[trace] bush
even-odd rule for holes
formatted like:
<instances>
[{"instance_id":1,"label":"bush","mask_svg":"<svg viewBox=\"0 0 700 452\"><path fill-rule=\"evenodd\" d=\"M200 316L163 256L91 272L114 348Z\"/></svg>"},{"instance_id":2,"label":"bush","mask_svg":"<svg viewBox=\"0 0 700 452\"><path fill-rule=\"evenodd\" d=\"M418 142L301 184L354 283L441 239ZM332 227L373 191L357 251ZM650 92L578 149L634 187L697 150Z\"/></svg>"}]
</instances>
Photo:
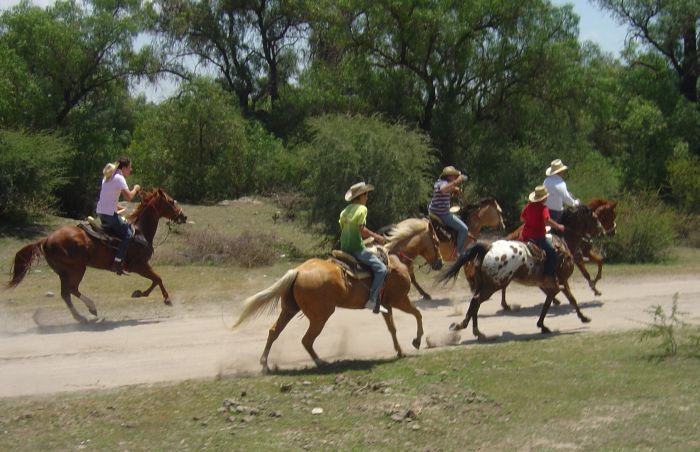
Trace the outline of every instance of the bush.
<instances>
[{"instance_id":1,"label":"bush","mask_svg":"<svg viewBox=\"0 0 700 452\"><path fill-rule=\"evenodd\" d=\"M682 208L688 212L695 213L700 213L700 159L697 155L690 154L687 143L681 142L676 145L672 157L667 161L668 179L669 184L673 196Z\"/></svg>"},{"instance_id":2,"label":"bush","mask_svg":"<svg viewBox=\"0 0 700 452\"><path fill-rule=\"evenodd\" d=\"M593 198L602 198L609 199L615 196L619 190L620 171L613 165L611 161L600 154L596 152L589 152L581 159L576 164L570 171L570 177L567 182L567 186L571 192L585 203L589 201Z\"/></svg>"},{"instance_id":3,"label":"bush","mask_svg":"<svg viewBox=\"0 0 700 452\"><path fill-rule=\"evenodd\" d=\"M375 185L376 189L369 198L369 208L368 225L371 229L400 220L415 213L429 201L433 176L431 171L435 162L427 136L413 131L402 125L390 125L375 117L351 117L338 115L318 117L309 122L314 137L305 152L305 160L309 173L303 187L311 200L311 219L321 224L325 232L331 235L339 234L338 215L346 205L343 195L352 184L362 181Z\"/></svg>"},{"instance_id":4,"label":"bush","mask_svg":"<svg viewBox=\"0 0 700 452\"><path fill-rule=\"evenodd\" d=\"M17 131L6 130L0 132L0 202L0 218L15 217L21 218L31 214L52 212L56 201L54 191L68 183L67 171L68 163L72 150L61 138L52 134L29 134Z\"/></svg>"},{"instance_id":5,"label":"bush","mask_svg":"<svg viewBox=\"0 0 700 452\"><path fill-rule=\"evenodd\" d=\"M235 263L249 268L272 264L279 257L275 244L276 240L274 235L262 233L243 232L239 237L233 238L209 229L203 230L193 230L184 235L187 250L185 254L189 263L210 263L214 264L227 263Z\"/></svg>"},{"instance_id":6,"label":"bush","mask_svg":"<svg viewBox=\"0 0 700 452\"><path fill-rule=\"evenodd\" d=\"M615 236L604 240L607 259L612 262L646 263L659 261L666 257L670 247L673 243L675 236L674 228L675 220L675 213L660 201L656 195L642 194L624 194L619 200L617 210L617 231Z\"/></svg>"}]
</instances>

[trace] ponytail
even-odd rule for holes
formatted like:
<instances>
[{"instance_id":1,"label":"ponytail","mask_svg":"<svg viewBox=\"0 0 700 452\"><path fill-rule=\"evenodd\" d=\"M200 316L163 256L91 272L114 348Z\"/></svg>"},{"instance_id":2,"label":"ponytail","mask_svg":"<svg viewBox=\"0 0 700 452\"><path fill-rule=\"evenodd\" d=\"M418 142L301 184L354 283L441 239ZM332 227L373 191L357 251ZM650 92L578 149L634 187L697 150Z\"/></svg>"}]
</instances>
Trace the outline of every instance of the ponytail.
<instances>
[{"instance_id":1,"label":"ponytail","mask_svg":"<svg viewBox=\"0 0 700 452\"><path fill-rule=\"evenodd\" d=\"M117 169L118 165L118 163L107 163L104 168L103 171L103 181L106 182L111 179Z\"/></svg>"}]
</instances>

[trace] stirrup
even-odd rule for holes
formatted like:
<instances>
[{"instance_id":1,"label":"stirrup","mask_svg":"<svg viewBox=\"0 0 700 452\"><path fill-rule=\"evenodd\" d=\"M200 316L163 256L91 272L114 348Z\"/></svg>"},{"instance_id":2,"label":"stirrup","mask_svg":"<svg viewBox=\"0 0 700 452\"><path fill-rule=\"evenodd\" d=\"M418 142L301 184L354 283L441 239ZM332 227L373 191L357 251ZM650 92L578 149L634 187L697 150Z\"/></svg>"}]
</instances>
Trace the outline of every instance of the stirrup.
<instances>
[{"instance_id":1,"label":"stirrup","mask_svg":"<svg viewBox=\"0 0 700 452\"><path fill-rule=\"evenodd\" d=\"M387 314L388 310L378 302L374 302L376 301L370 299L366 303L364 307L364 308L369 309L373 311L373 313L378 314L378 313Z\"/></svg>"}]
</instances>

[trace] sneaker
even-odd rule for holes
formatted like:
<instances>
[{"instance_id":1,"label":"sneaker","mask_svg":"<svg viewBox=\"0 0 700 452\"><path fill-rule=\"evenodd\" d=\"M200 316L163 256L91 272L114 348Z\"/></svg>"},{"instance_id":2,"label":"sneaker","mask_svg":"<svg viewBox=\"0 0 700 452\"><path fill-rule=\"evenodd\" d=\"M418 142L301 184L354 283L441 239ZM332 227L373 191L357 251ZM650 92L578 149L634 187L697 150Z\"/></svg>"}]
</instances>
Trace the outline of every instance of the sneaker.
<instances>
[{"instance_id":1,"label":"sneaker","mask_svg":"<svg viewBox=\"0 0 700 452\"><path fill-rule=\"evenodd\" d=\"M383 306L375 301L370 299L371 300L368 300L364 307L371 310L376 314L378 313L387 314L388 310Z\"/></svg>"}]
</instances>

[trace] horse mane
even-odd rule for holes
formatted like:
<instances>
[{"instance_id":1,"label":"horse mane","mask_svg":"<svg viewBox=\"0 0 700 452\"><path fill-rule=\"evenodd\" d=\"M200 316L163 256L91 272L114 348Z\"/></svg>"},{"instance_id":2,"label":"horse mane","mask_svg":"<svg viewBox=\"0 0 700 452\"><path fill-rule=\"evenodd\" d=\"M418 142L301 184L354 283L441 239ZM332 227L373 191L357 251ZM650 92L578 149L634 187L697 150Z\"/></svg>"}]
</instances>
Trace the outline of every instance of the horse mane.
<instances>
[{"instance_id":1,"label":"horse mane","mask_svg":"<svg viewBox=\"0 0 700 452\"><path fill-rule=\"evenodd\" d=\"M142 213L143 211L150 203L155 197L157 193L157 189L154 188L151 192L142 192L141 196L142 200L141 201L133 213L128 216L128 220L133 223Z\"/></svg>"},{"instance_id":2,"label":"horse mane","mask_svg":"<svg viewBox=\"0 0 700 452\"><path fill-rule=\"evenodd\" d=\"M418 233L426 230L429 226L429 219L409 218L397 224L388 234L388 241L385 246L388 252L391 252L399 243L408 238L412 237Z\"/></svg>"},{"instance_id":3,"label":"horse mane","mask_svg":"<svg viewBox=\"0 0 700 452\"><path fill-rule=\"evenodd\" d=\"M478 202L465 205L463 209L467 212L469 212L473 210L478 209L488 204L494 204L498 205L497 201L492 197L487 197L480 199Z\"/></svg>"}]
</instances>

